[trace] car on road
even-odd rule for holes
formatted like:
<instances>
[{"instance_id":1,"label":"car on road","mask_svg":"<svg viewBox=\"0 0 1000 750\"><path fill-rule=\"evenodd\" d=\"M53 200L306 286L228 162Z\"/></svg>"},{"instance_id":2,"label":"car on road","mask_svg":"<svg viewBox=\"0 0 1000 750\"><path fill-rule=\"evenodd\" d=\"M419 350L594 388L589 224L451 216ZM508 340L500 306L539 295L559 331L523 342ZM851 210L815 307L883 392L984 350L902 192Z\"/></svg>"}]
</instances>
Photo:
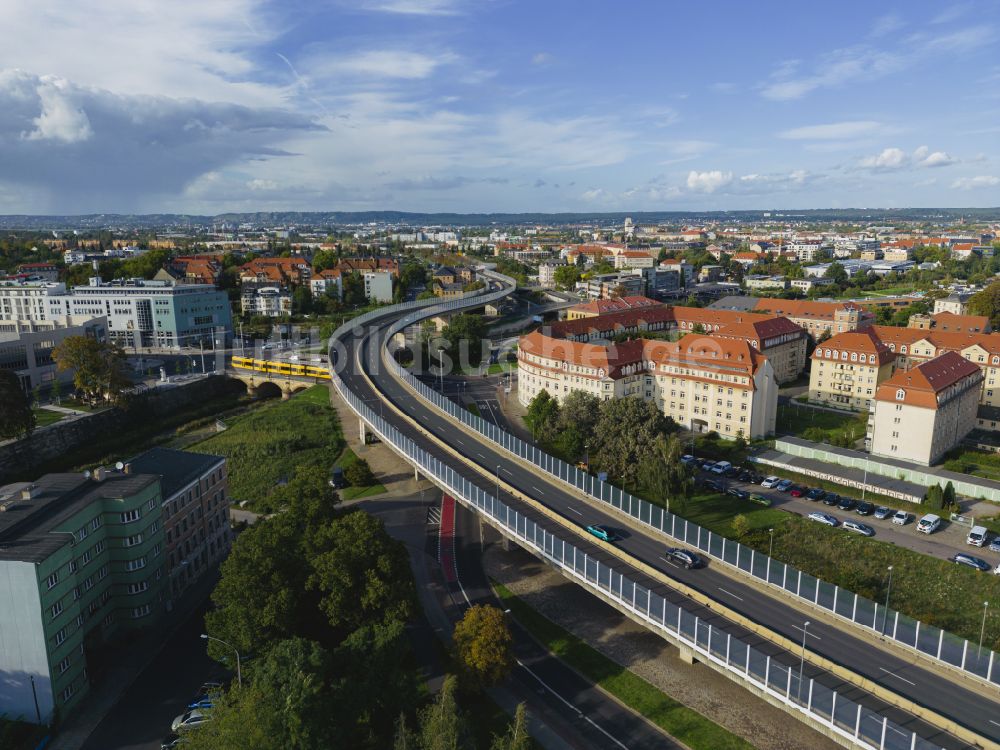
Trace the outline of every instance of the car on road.
<instances>
[{"instance_id":1,"label":"car on road","mask_svg":"<svg viewBox=\"0 0 1000 750\"><path fill-rule=\"evenodd\" d=\"M837 518L824 512L817 511L808 514L808 519L833 527L839 526L839 522Z\"/></svg>"},{"instance_id":2,"label":"car on road","mask_svg":"<svg viewBox=\"0 0 1000 750\"><path fill-rule=\"evenodd\" d=\"M786 492L794 485L792 481L793 480L785 479L779 482L774 488L780 492Z\"/></svg>"},{"instance_id":3,"label":"car on road","mask_svg":"<svg viewBox=\"0 0 1000 750\"><path fill-rule=\"evenodd\" d=\"M864 501L857 504L855 511L858 515L866 516L872 514L874 507L870 502Z\"/></svg>"},{"instance_id":4,"label":"car on road","mask_svg":"<svg viewBox=\"0 0 1000 750\"><path fill-rule=\"evenodd\" d=\"M195 727L211 719L210 715L205 711L197 709L192 709L176 717L171 724L171 732L177 732Z\"/></svg>"},{"instance_id":5,"label":"car on road","mask_svg":"<svg viewBox=\"0 0 1000 750\"><path fill-rule=\"evenodd\" d=\"M839 510L847 512L852 510L855 506L855 502L852 498L846 497L842 497L840 501L837 506Z\"/></svg>"},{"instance_id":6,"label":"car on road","mask_svg":"<svg viewBox=\"0 0 1000 750\"><path fill-rule=\"evenodd\" d=\"M682 566L688 569L692 569L702 567L704 563L700 557L694 553L682 548L667 548L664 554L665 558L672 562Z\"/></svg>"},{"instance_id":7,"label":"car on road","mask_svg":"<svg viewBox=\"0 0 1000 750\"><path fill-rule=\"evenodd\" d=\"M889 517L893 513L892 509L885 506L880 506L875 509L874 514L874 518L879 520L883 520Z\"/></svg>"},{"instance_id":8,"label":"car on road","mask_svg":"<svg viewBox=\"0 0 1000 750\"><path fill-rule=\"evenodd\" d=\"M874 536L875 532L871 526L863 523L851 520L844 520L841 525L843 529L861 534L867 537Z\"/></svg>"},{"instance_id":9,"label":"car on road","mask_svg":"<svg viewBox=\"0 0 1000 750\"><path fill-rule=\"evenodd\" d=\"M749 496L749 501L761 505L766 506L770 506L773 502L768 498L760 494L754 493Z\"/></svg>"},{"instance_id":10,"label":"car on road","mask_svg":"<svg viewBox=\"0 0 1000 750\"><path fill-rule=\"evenodd\" d=\"M992 567L982 559L966 553L959 553L948 559L952 562L974 568L980 571L985 572L991 571Z\"/></svg>"},{"instance_id":11,"label":"car on road","mask_svg":"<svg viewBox=\"0 0 1000 750\"><path fill-rule=\"evenodd\" d=\"M891 521L893 524L902 525L906 525L911 521L913 517L910 513L898 509L892 516Z\"/></svg>"},{"instance_id":12,"label":"car on road","mask_svg":"<svg viewBox=\"0 0 1000 750\"><path fill-rule=\"evenodd\" d=\"M822 498L823 504L830 506L834 506L839 504L841 498L838 494L831 492L826 492Z\"/></svg>"},{"instance_id":13,"label":"car on road","mask_svg":"<svg viewBox=\"0 0 1000 750\"><path fill-rule=\"evenodd\" d=\"M794 485L787 491L791 497L799 498L804 496L808 488L803 487L798 485Z\"/></svg>"},{"instance_id":14,"label":"car on road","mask_svg":"<svg viewBox=\"0 0 1000 750\"><path fill-rule=\"evenodd\" d=\"M813 501L817 501L823 498L825 494L824 490L820 488L813 488L808 491L805 495L806 499Z\"/></svg>"},{"instance_id":15,"label":"car on road","mask_svg":"<svg viewBox=\"0 0 1000 750\"><path fill-rule=\"evenodd\" d=\"M187 742L182 735L174 733L169 734L161 741L160 750L174 750Z\"/></svg>"},{"instance_id":16,"label":"car on road","mask_svg":"<svg viewBox=\"0 0 1000 750\"><path fill-rule=\"evenodd\" d=\"M766 489L770 489L776 487L777 484L783 480L775 476L768 476L761 482L761 486Z\"/></svg>"},{"instance_id":17,"label":"car on road","mask_svg":"<svg viewBox=\"0 0 1000 750\"><path fill-rule=\"evenodd\" d=\"M727 494L742 500L749 497L750 493L740 489L736 488L731 488L727 490Z\"/></svg>"},{"instance_id":18,"label":"car on road","mask_svg":"<svg viewBox=\"0 0 1000 750\"><path fill-rule=\"evenodd\" d=\"M601 525L588 525L585 530L595 537L606 542L613 542L618 538L616 533L609 527Z\"/></svg>"}]
</instances>

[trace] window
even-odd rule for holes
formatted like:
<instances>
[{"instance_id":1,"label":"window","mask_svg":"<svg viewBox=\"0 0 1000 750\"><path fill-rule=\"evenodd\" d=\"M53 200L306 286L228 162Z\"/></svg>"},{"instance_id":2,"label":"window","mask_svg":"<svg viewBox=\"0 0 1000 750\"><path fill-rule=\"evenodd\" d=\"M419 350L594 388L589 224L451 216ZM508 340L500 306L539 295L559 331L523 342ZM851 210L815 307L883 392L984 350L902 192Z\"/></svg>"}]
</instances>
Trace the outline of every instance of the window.
<instances>
[{"instance_id":1,"label":"window","mask_svg":"<svg viewBox=\"0 0 1000 750\"><path fill-rule=\"evenodd\" d=\"M126 561L126 570L131 572L137 570L144 568L146 564L146 557L141 557L134 560Z\"/></svg>"},{"instance_id":2,"label":"window","mask_svg":"<svg viewBox=\"0 0 1000 750\"><path fill-rule=\"evenodd\" d=\"M87 537L89 533L86 527L81 527L76 534L76 540L81 541Z\"/></svg>"},{"instance_id":3,"label":"window","mask_svg":"<svg viewBox=\"0 0 1000 750\"><path fill-rule=\"evenodd\" d=\"M129 595L132 595L144 592L148 590L148 583L144 581L139 583L133 583L128 585L127 590Z\"/></svg>"},{"instance_id":4,"label":"window","mask_svg":"<svg viewBox=\"0 0 1000 750\"><path fill-rule=\"evenodd\" d=\"M55 641L56 647L60 645L65 641L66 637L66 628L64 627L58 631L55 635Z\"/></svg>"},{"instance_id":5,"label":"window","mask_svg":"<svg viewBox=\"0 0 1000 750\"><path fill-rule=\"evenodd\" d=\"M142 534L136 534L123 538L122 542L123 546L127 548L141 544L143 540Z\"/></svg>"},{"instance_id":6,"label":"window","mask_svg":"<svg viewBox=\"0 0 1000 750\"><path fill-rule=\"evenodd\" d=\"M74 688L71 684L60 693L62 702L66 702L74 695Z\"/></svg>"},{"instance_id":7,"label":"window","mask_svg":"<svg viewBox=\"0 0 1000 750\"><path fill-rule=\"evenodd\" d=\"M71 658L67 656L59 662L58 667L59 673L62 674L68 670L72 663Z\"/></svg>"},{"instance_id":8,"label":"window","mask_svg":"<svg viewBox=\"0 0 1000 750\"><path fill-rule=\"evenodd\" d=\"M63 606L60 600L51 606L51 616L53 620L60 615L63 610Z\"/></svg>"},{"instance_id":9,"label":"window","mask_svg":"<svg viewBox=\"0 0 1000 750\"><path fill-rule=\"evenodd\" d=\"M155 498L152 498L148 501L146 506L148 510L153 510L155 507Z\"/></svg>"},{"instance_id":10,"label":"window","mask_svg":"<svg viewBox=\"0 0 1000 750\"><path fill-rule=\"evenodd\" d=\"M905 390L901 388L897 390L896 395L896 399L899 400L903 400L905 397Z\"/></svg>"},{"instance_id":11,"label":"window","mask_svg":"<svg viewBox=\"0 0 1000 750\"><path fill-rule=\"evenodd\" d=\"M108 565L105 564L98 570L97 577L98 580L103 580L108 574Z\"/></svg>"},{"instance_id":12,"label":"window","mask_svg":"<svg viewBox=\"0 0 1000 750\"><path fill-rule=\"evenodd\" d=\"M93 550L95 554L99 554L105 550L106 546L106 543L103 539L94 546Z\"/></svg>"},{"instance_id":13,"label":"window","mask_svg":"<svg viewBox=\"0 0 1000 750\"><path fill-rule=\"evenodd\" d=\"M145 606L133 608L131 614L132 619L138 619L149 615L151 611L151 605L147 604Z\"/></svg>"},{"instance_id":14,"label":"window","mask_svg":"<svg viewBox=\"0 0 1000 750\"><path fill-rule=\"evenodd\" d=\"M47 589L50 590L57 585L59 578L58 573L56 572L47 577Z\"/></svg>"},{"instance_id":15,"label":"window","mask_svg":"<svg viewBox=\"0 0 1000 750\"><path fill-rule=\"evenodd\" d=\"M120 514L121 523L124 524L130 523L138 520L141 516L141 511L138 509L134 509Z\"/></svg>"},{"instance_id":16,"label":"window","mask_svg":"<svg viewBox=\"0 0 1000 750\"><path fill-rule=\"evenodd\" d=\"M87 550L82 554L80 561L81 565L85 566L91 561L92 557L92 550Z\"/></svg>"},{"instance_id":17,"label":"window","mask_svg":"<svg viewBox=\"0 0 1000 750\"><path fill-rule=\"evenodd\" d=\"M161 544L157 544L153 547L152 552L152 556L155 557L159 556L161 552Z\"/></svg>"},{"instance_id":18,"label":"window","mask_svg":"<svg viewBox=\"0 0 1000 750\"><path fill-rule=\"evenodd\" d=\"M103 525L103 520L101 516L98 516L91 520L90 529L93 531L95 531Z\"/></svg>"}]
</instances>

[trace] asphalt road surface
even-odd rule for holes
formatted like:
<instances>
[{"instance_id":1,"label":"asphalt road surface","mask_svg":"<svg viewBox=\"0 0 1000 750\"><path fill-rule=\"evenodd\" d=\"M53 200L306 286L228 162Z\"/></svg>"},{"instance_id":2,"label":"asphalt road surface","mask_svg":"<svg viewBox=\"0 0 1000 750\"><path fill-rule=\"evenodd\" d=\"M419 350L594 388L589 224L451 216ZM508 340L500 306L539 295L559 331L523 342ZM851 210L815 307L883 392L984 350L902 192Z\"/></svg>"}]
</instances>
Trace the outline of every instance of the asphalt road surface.
<instances>
[{"instance_id":1,"label":"asphalt road surface","mask_svg":"<svg viewBox=\"0 0 1000 750\"><path fill-rule=\"evenodd\" d=\"M420 445L488 492L494 492L497 465L508 485L542 502L573 524L603 523L621 530L621 524L610 512L571 493L488 443L456 429L451 420L428 406L387 373L379 359L382 334L362 339L352 336L347 341L347 364L341 377L363 398L377 398L357 369L355 346L384 394L434 435L456 448L479 466L479 470L455 464L454 458L425 438L408 422L387 409L384 416ZM809 627L808 650L843 665L890 690L952 719L995 741L1000 739L1000 725L993 723L1000 711L994 690L973 691L955 684L921 663L916 664L882 648L875 637L858 633L855 629L816 622ZM800 609L748 583L728 576L712 565L693 571L675 568L662 558L665 541L648 534L630 531L618 544L627 553L694 588L796 643L802 638L801 623L814 615L807 609ZM687 600L683 594L647 577L606 552L596 540L592 545L573 536L574 545L723 631L750 643L782 664L798 668L799 654L784 651L706 608ZM947 749L966 747L960 740L809 664L805 671L806 679L812 678ZM513 505L556 536L567 536L564 527L513 501Z\"/></svg>"}]
</instances>

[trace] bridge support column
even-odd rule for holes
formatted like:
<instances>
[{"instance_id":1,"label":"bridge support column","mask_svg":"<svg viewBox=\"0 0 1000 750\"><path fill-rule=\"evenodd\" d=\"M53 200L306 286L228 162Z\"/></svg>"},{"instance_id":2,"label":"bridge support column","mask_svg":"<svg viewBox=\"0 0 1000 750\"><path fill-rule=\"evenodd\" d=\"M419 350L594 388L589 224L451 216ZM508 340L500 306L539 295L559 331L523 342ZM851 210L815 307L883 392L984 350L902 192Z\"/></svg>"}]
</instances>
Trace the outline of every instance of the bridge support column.
<instances>
[{"instance_id":1,"label":"bridge support column","mask_svg":"<svg viewBox=\"0 0 1000 750\"><path fill-rule=\"evenodd\" d=\"M359 438L362 444L364 445L366 441L366 426L364 420L359 418Z\"/></svg>"},{"instance_id":2,"label":"bridge support column","mask_svg":"<svg viewBox=\"0 0 1000 750\"><path fill-rule=\"evenodd\" d=\"M256 386L252 382L246 383L247 394L249 398L254 399L258 398L258 390Z\"/></svg>"},{"instance_id":3,"label":"bridge support column","mask_svg":"<svg viewBox=\"0 0 1000 750\"><path fill-rule=\"evenodd\" d=\"M292 394L292 389L286 387L281 390L281 400L286 401L290 399Z\"/></svg>"},{"instance_id":4,"label":"bridge support column","mask_svg":"<svg viewBox=\"0 0 1000 750\"><path fill-rule=\"evenodd\" d=\"M694 651L682 645L678 647L679 651L679 657L681 661L687 664L692 664L696 663L696 660Z\"/></svg>"},{"instance_id":5,"label":"bridge support column","mask_svg":"<svg viewBox=\"0 0 1000 750\"><path fill-rule=\"evenodd\" d=\"M418 468L415 465L414 470L414 481L419 482L420 480L420 476Z\"/></svg>"}]
</instances>

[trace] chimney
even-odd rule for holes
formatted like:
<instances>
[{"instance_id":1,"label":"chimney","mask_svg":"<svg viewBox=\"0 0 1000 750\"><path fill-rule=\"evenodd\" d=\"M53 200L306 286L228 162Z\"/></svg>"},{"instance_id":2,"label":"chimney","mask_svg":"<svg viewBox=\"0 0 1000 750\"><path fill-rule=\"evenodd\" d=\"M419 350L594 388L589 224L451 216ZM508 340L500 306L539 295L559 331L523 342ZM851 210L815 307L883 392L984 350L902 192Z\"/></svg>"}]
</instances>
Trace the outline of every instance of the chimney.
<instances>
[{"instance_id":1,"label":"chimney","mask_svg":"<svg viewBox=\"0 0 1000 750\"><path fill-rule=\"evenodd\" d=\"M37 493L37 485L31 484L21 490L21 499L26 501L32 499Z\"/></svg>"}]
</instances>

